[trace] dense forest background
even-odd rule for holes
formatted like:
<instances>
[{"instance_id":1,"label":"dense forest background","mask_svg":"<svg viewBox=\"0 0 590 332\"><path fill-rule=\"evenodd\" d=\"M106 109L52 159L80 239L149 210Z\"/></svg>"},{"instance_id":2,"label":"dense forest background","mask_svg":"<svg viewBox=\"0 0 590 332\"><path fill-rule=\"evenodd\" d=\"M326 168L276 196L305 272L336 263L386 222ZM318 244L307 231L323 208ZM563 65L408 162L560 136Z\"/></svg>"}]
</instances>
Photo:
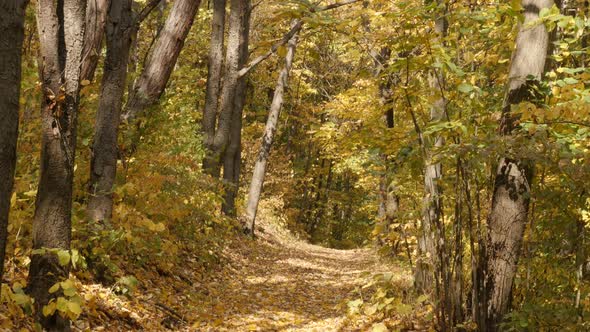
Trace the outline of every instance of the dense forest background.
<instances>
[{"instance_id":1,"label":"dense forest background","mask_svg":"<svg viewBox=\"0 0 590 332\"><path fill-rule=\"evenodd\" d=\"M216 330L223 322L204 317L213 298L225 289L218 276L231 261L229 252L246 252L268 237L269 229L288 230L294 240L335 249L374 248L381 259L401 268L394 271L368 271L366 285L349 294L338 309L371 322L356 330L519 331L589 331L590 263L586 228L590 227L590 104L589 5L587 0L457 1L429 0L312 1L246 0L0 0L0 250L3 258L0 323L2 329L92 330L106 320L123 329ZM159 312L158 320L139 319L152 310ZM413 281L401 285L397 275ZM243 330L266 329L250 325Z\"/></svg>"}]
</instances>

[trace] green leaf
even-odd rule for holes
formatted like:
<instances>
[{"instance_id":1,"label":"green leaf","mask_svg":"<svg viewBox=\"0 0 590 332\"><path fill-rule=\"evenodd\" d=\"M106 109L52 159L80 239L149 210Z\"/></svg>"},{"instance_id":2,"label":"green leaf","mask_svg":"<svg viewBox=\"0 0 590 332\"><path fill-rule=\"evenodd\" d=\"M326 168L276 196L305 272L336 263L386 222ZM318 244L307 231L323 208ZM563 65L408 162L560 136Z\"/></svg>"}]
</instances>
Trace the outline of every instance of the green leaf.
<instances>
[{"instance_id":1,"label":"green leaf","mask_svg":"<svg viewBox=\"0 0 590 332\"><path fill-rule=\"evenodd\" d=\"M30 297L25 294L24 294L14 293L16 294L12 294L11 296L14 302L18 305L23 305L29 303L31 299L30 298Z\"/></svg>"},{"instance_id":2,"label":"green leaf","mask_svg":"<svg viewBox=\"0 0 590 332\"><path fill-rule=\"evenodd\" d=\"M457 88L460 92L467 93L469 93L474 90L474 87L471 85L467 83L461 83Z\"/></svg>"}]
</instances>

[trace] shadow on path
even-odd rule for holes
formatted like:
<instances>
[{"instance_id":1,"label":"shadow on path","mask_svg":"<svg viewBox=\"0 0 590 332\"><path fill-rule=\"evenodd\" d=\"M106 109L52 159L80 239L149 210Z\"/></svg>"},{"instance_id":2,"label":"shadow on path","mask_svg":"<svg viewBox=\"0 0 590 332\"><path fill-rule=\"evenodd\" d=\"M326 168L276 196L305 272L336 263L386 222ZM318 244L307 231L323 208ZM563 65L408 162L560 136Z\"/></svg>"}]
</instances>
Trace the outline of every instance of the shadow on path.
<instances>
[{"instance_id":1,"label":"shadow on path","mask_svg":"<svg viewBox=\"0 0 590 332\"><path fill-rule=\"evenodd\" d=\"M267 235L256 241L246 241L226 251L229 260L228 269L211 289L209 296L211 301L201 314L199 331L345 331L356 330L351 326L359 326L346 318L345 301L353 296L354 291L368 282L366 271L371 274L390 271L395 268L380 263L375 252L369 249L339 250L325 248L298 241L284 241Z\"/></svg>"}]
</instances>

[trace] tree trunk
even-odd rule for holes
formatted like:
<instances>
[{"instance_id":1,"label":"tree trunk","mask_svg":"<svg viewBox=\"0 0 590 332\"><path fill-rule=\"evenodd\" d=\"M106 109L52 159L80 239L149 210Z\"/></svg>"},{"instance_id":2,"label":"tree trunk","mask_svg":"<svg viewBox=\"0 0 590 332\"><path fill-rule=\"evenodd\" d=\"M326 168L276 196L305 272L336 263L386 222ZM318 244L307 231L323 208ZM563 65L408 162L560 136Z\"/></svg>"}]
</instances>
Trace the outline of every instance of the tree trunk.
<instances>
[{"instance_id":1,"label":"tree trunk","mask_svg":"<svg viewBox=\"0 0 590 332\"><path fill-rule=\"evenodd\" d=\"M229 29L225 62L224 78L219 109L219 114L217 128L209 146L205 146L206 150L204 165L206 173L218 178L220 174L221 164L226 150L230 141L231 129L236 92L240 79L238 72L240 68L241 59L240 55L242 47L243 38L241 38L243 26L243 22L247 19L250 1L232 0L229 22Z\"/></svg>"},{"instance_id":2,"label":"tree trunk","mask_svg":"<svg viewBox=\"0 0 590 332\"><path fill-rule=\"evenodd\" d=\"M2 280L7 238L8 219L11 202L16 161L16 150L19 120L19 105L21 78L21 58L24 35L24 26L25 10L28 0L12 0L0 2L0 281Z\"/></svg>"},{"instance_id":3,"label":"tree trunk","mask_svg":"<svg viewBox=\"0 0 590 332\"><path fill-rule=\"evenodd\" d=\"M130 91L129 96L122 119L126 121L131 121L149 107L157 103L167 84L183 46L201 2L200 0L178 0L175 1L163 28L160 32L152 50L145 63L142 73L134 84L134 89Z\"/></svg>"},{"instance_id":4,"label":"tree trunk","mask_svg":"<svg viewBox=\"0 0 590 332\"><path fill-rule=\"evenodd\" d=\"M243 110L246 98L247 80L247 76L243 76L238 79L235 93L230 130L230 139L228 147L224 157L224 163L223 180L225 187L222 208L222 212L229 216L236 216L235 202L239 189L239 180L241 172L241 141L242 119ZM247 63L249 55L249 43L250 21L251 8L250 1L245 1L245 15L242 20L239 44L240 44L239 63L240 68Z\"/></svg>"},{"instance_id":5,"label":"tree trunk","mask_svg":"<svg viewBox=\"0 0 590 332\"><path fill-rule=\"evenodd\" d=\"M507 156L500 159L496 173L491 210L488 220L488 233L483 260L484 264L484 299L485 320L479 323L480 331L497 331L504 316L508 311L511 291L514 280L527 218L530 199L530 185L532 178L532 167L528 161L516 159ZM534 91L545 70L550 35L542 23L530 27L531 22L538 20L540 11L553 5L552 0L523 0L524 20L520 27L511 63L507 93L504 104L503 115L500 125L501 135L511 135L516 128L516 115L511 113L511 106L526 101L535 102Z\"/></svg>"},{"instance_id":6,"label":"tree trunk","mask_svg":"<svg viewBox=\"0 0 590 332\"><path fill-rule=\"evenodd\" d=\"M217 116L217 112L219 104L219 97L221 85L221 80L223 65L224 35L226 8L226 0L213 0L213 7L212 28L209 53L208 74L206 90L205 105L203 113L202 126L202 130L204 145L209 151L212 147L213 140L215 133ZM208 163L209 159L205 158L203 161L203 170L212 170Z\"/></svg>"},{"instance_id":7,"label":"tree trunk","mask_svg":"<svg viewBox=\"0 0 590 332\"><path fill-rule=\"evenodd\" d=\"M82 80L86 80L93 81L95 72L100 56L107 17L111 0L87 0L86 17L86 27L84 40L83 59L80 76Z\"/></svg>"},{"instance_id":8,"label":"tree trunk","mask_svg":"<svg viewBox=\"0 0 590 332\"><path fill-rule=\"evenodd\" d=\"M378 209L377 213L379 214L377 215L380 223L382 222L384 223L386 219L386 213L387 191L387 178L386 173L386 169L382 175L381 173L379 184Z\"/></svg>"},{"instance_id":9,"label":"tree trunk","mask_svg":"<svg viewBox=\"0 0 590 332\"><path fill-rule=\"evenodd\" d=\"M130 0L114 1L110 7L108 21L106 29L107 49L107 55L105 60L100 99L96 118L95 133L91 163L90 186L91 192L87 210L89 218L94 221L101 221L111 218L113 203L112 190L116 176L118 148L117 141L120 115L126 83L127 67L134 25Z\"/></svg>"},{"instance_id":10,"label":"tree trunk","mask_svg":"<svg viewBox=\"0 0 590 332\"><path fill-rule=\"evenodd\" d=\"M422 293L428 292L434 289L434 274L436 273L438 257L436 227L440 224L442 211L441 190L439 184L442 174L442 165L438 162L434 163L432 154L429 147L425 145L425 167L424 171L425 181L424 185L425 191L423 216L422 219L422 229L418 241L419 252L422 257L417 260L415 275L415 284L418 291ZM431 108L430 121L433 122L441 121L445 112L446 104L446 100L441 92L444 87L444 78L441 72L434 71L431 75L429 81L432 94L438 96ZM448 24L444 15L440 15L436 20L435 25L435 30L438 39L445 36ZM444 146L444 139L439 136L434 138L433 147L438 148Z\"/></svg>"},{"instance_id":11,"label":"tree trunk","mask_svg":"<svg viewBox=\"0 0 590 332\"><path fill-rule=\"evenodd\" d=\"M285 65L279 75L264 133L260 150L255 165L249 191L246 208L246 229L253 235L257 210L264 181L270 150L273 143L282 106L285 89L287 88L290 70L292 66L294 56L297 43L297 34L289 41L285 61Z\"/></svg>"},{"instance_id":12,"label":"tree trunk","mask_svg":"<svg viewBox=\"0 0 590 332\"><path fill-rule=\"evenodd\" d=\"M70 250L72 193L76 139L77 114L79 103L79 85L84 33L86 0L63 0L56 3L52 0L39 0L37 8L37 21L40 40L40 55L41 81L44 94L42 104L42 142L40 180L36 200L36 208L33 223L33 249L50 249L66 251ZM30 264L28 290L35 300L36 315L44 329L51 331L69 330L69 321L56 313L47 317L42 314L42 309L57 293L50 295L47 290L57 282L69 277L69 264L62 266L53 252L33 253Z\"/></svg>"}]
</instances>

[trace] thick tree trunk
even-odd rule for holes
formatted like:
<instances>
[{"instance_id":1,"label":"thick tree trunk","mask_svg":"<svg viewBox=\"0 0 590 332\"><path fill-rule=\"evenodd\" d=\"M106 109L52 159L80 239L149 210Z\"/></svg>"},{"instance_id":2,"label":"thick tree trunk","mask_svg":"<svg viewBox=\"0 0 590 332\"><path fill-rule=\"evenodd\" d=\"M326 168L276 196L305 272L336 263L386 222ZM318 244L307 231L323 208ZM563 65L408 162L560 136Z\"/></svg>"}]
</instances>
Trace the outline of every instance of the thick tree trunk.
<instances>
[{"instance_id":1,"label":"thick tree trunk","mask_svg":"<svg viewBox=\"0 0 590 332\"><path fill-rule=\"evenodd\" d=\"M235 99L236 104L232 120L230 138L230 142L224 157L223 173L224 195L223 194L222 212L228 216L236 216L235 202L239 188L239 182L241 166L241 140L242 118L242 112L245 99L245 93L243 93L245 82L240 84L236 90L237 95Z\"/></svg>"},{"instance_id":2,"label":"thick tree trunk","mask_svg":"<svg viewBox=\"0 0 590 332\"><path fill-rule=\"evenodd\" d=\"M218 178L221 170L221 164L227 148L230 141L231 129L236 92L240 79L238 72L240 68L241 59L240 54L243 46L241 44L245 41L241 38L243 27L243 22L248 18L249 5L250 1L236 0L230 1L231 9L229 20L229 29L225 62L223 85L221 92L221 98L219 108L219 114L217 128L209 146L205 146L206 150L204 165L206 173Z\"/></svg>"},{"instance_id":3,"label":"thick tree trunk","mask_svg":"<svg viewBox=\"0 0 590 332\"><path fill-rule=\"evenodd\" d=\"M141 74L134 84L134 89L130 91L129 96L122 119L126 121L131 121L149 107L157 103L167 84L183 46L201 2L200 0L178 0L175 1L168 17L147 59Z\"/></svg>"},{"instance_id":4,"label":"thick tree trunk","mask_svg":"<svg viewBox=\"0 0 590 332\"><path fill-rule=\"evenodd\" d=\"M134 27L130 0L121 0L113 2L110 7L108 20L106 29L107 51L104 68L99 106L96 117L95 132L91 163L90 186L91 191L87 210L89 218L94 221L101 221L111 218L113 205L112 190L116 176L118 147L117 142L120 115L126 83L127 67L132 35Z\"/></svg>"},{"instance_id":5,"label":"thick tree trunk","mask_svg":"<svg viewBox=\"0 0 590 332\"><path fill-rule=\"evenodd\" d=\"M96 68L99 61L100 55L107 17L111 0L87 0L86 17L86 27L84 40L83 59L80 76L82 80L93 80Z\"/></svg>"},{"instance_id":6,"label":"thick tree trunk","mask_svg":"<svg viewBox=\"0 0 590 332\"><path fill-rule=\"evenodd\" d=\"M213 0L213 7L212 28L209 53L208 74L206 90L205 104L203 113L202 126L202 130L204 145L207 150L211 150L215 133L220 91L221 87L221 80L223 65L224 37L225 31L226 0ZM209 158L204 158L203 163L203 170L212 170L208 164Z\"/></svg>"},{"instance_id":7,"label":"thick tree trunk","mask_svg":"<svg viewBox=\"0 0 590 332\"><path fill-rule=\"evenodd\" d=\"M483 260L484 264L484 284L485 296L483 309L486 320L478 323L481 331L497 331L504 316L508 311L512 286L515 276L527 219L530 199L530 185L532 178L532 167L528 161L504 157L499 161L495 180L491 210L488 220L488 233ZM504 104L503 115L500 126L501 135L511 135L516 128L516 116L511 113L511 106L526 101L534 102L534 91L545 70L550 37L543 23L530 27L531 22L538 20L540 11L553 5L552 0L522 0L524 11L524 21L521 25L517 38L510 69L508 89Z\"/></svg>"},{"instance_id":8,"label":"thick tree trunk","mask_svg":"<svg viewBox=\"0 0 590 332\"><path fill-rule=\"evenodd\" d=\"M25 10L28 0L10 0L0 2L0 281L2 280L7 236L8 219L12 194L16 157L16 152L19 118L19 103L21 79L21 58L24 35L24 24Z\"/></svg>"},{"instance_id":9,"label":"thick tree trunk","mask_svg":"<svg viewBox=\"0 0 590 332\"><path fill-rule=\"evenodd\" d=\"M42 87L44 92L42 106L42 142L40 180L36 200L36 208L33 223L33 249L70 250L71 227L72 190L76 144L76 130L79 101L79 85L84 33L86 0L64 0L56 3L52 0L39 0L37 8L37 21L40 40L40 62ZM62 266L53 252L33 253L30 264L28 290L35 300L36 314L43 327L50 331L58 331L69 330L69 321L56 313L47 317L42 314L42 309L56 293L49 295L48 291L55 283L68 277L70 265Z\"/></svg>"},{"instance_id":10,"label":"thick tree trunk","mask_svg":"<svg viewBox=\"0 0 590 332\"><path fill-rule=\"evenodd\" d=\"M297 42L297 35L294 35L288 44L287 53L285 59L285 65L281 71L275 88L274 95L269 114L266 124L261 146L255 165L249 191L246 208L246 223L245 228L253 235L257 210L263 186L270 151L275 135L284 97L284 92L288 85L289 74L291 69L295 53Z\"/></svg>"},{"instance_id":11,"label":"thick tree trunk","mask_svg":"<svg viewBox=\"0 0 590 332\"><path fill-rule=\"evenodd\" d=\"M225 186L224 195L224 199L222 207L222 212L229 216L236 216L235 202L239 189L239 182L241 171L241 142L242 116L246 98L247 80L247 76L243 76L238 79L235 93L230 130L230 141L226 152L224 156L223 181ZM243 19L240 34L240 41L239 66L240 68L247 63L249 55L249 46L250 18L251 10L250 1L245 1L245 15Z\"/></svg>"}]
</instances>

